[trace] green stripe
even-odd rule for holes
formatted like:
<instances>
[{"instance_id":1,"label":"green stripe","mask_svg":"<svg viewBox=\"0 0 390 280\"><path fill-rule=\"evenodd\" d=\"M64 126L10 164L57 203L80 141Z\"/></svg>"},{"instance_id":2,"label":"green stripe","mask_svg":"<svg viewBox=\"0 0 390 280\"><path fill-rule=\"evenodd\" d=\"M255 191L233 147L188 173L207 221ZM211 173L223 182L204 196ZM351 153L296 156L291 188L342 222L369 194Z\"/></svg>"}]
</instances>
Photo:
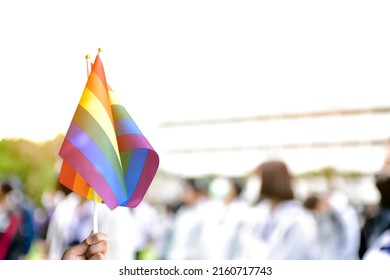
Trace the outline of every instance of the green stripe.
<instances>
[{"instance_id":1,"label":"green stripe","mask_svg":"<svg viewBox=\"0 0 390 280\"><path fill-rule=\"evenodd\" d=\"M132 120L131 116L128 113L125 108L121 105L111 105L113 117L114 120L130 119Z\"/></svg>"},{"instance_id":2,"label":"green stripe","mask_svg":"<svg viewBox=\"0 0 390 280\"><path fill-rule=\"evenodd\" d=\"M102 128L90 114L82 106L78 106L76 112L72 121L77 125L93 140L103 153L113 167L125 193L127 193L125 185L123 172L118 158L115 150L110 140Z\"/></svg>"},{"instance_id":3,"label":"green stripe","mask_svg":"<svg viewBox=\"0 0 390 280\"><path fill-rule=\"evenodd\" d=\"M128 164L129 166L131 155L132 157L133 150L129 150L127 151L121 152L120 154L122 165L122 169L126 172L127 168L128 170Z\"/></svg>"}]
</instances>

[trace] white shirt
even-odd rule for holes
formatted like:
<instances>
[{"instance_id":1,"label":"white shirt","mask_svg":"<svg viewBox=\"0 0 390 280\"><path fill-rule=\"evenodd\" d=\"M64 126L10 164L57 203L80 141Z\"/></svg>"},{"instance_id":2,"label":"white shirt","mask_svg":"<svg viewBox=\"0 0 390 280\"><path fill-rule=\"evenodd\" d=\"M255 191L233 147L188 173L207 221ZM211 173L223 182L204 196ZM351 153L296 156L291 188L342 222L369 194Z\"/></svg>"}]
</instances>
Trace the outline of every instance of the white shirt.
<instances>
[{"instance_id":1,"label":"white shirt","mask_svg":"<svg viewBox=\"0 0 390 280\"><path fill-rule=\"evenodd\" d=\"M136 223L130 208L122 206L118 207L111 211L106 205L98 203L99 232L107 234L109 242L109 249L106 256L106 259L111 260L134 260L136 251L136 240L138 235Z\"/></svg>"},{"instance_id":2,"label":"white shirt","mask_svg":"<svg viewBox=\"0 0 390 280\"><path fill-rule=\"evenodd\" d=\"M204 250L201 243L201 233L205 218L208 214L207 209L208 201L201 199L193 205L189 206L183 206L177 211L172 228L172 237L167 254L167 258L173 260L198 260L205 259Z\"/></svg>"},{"instance_id":3,"label":"white shirt","mask_svg":"<svg viewBox=\"0 0 390 280\"><path fill-rule=\"evenodd\" d=\"M64 252L69 246L70 242L74 239L75 235L72 231L76 214L76 210L81 201L81 197L77 194L72 192L66 196L63 200L59 202L54 211L51 219L49 223L47 235L46 242L48 246L48 259L60 260ZM91 222L92 225L92 219Z\"/></svg>"},{"instance_id":4,"label":"white shirt","mask_svg":"<svg viewBox=\"0 0 390 280\"><path fill-rule=\"evenodd\" d=\"M378 238L373 244L367 251L364 255L363 258L365 260L390 260L390 229L388 230L387 230L378 237Z\"/></svg>"},{"instance_id":5,"label":"white shirt","mask_svg":"<svg viewBox=\"0 0 390 280\"><path fill-rule=\"evenodd\" d=\"M279 203L273 210L271 207L271 201L265 199L251 209L247 216L248 217L246 225L243 229L240 240L241 246L241 250L240 258L245 259L278 260L292 260L317 259L316 240L316 227L315 220L306 209L302 206L300 202L293 200Z\"/></svg>"},{"instance_id":6,"label":"white shirt","mask_svg":"<svg viewBox=\"0 0 390 280\"><path fill-rule=\"evenodd\" d=\"M223 201L216 201L210 204L207 220L205 222L202 232L202 241L206 259L217 260L225 260L236 259L237 249L237 244L239 236L239 230L241 225L248 210L248 206L246 202L240 199L236 199L226 205Z\"/></svg>"}]
</instances>

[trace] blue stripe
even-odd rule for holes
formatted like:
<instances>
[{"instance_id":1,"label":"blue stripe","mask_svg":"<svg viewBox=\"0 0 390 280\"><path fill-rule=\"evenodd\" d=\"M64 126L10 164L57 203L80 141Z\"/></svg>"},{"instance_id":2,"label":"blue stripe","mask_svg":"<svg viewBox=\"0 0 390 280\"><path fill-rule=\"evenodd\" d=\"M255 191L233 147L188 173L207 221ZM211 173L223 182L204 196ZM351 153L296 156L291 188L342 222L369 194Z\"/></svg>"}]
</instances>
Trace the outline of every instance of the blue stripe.
<instances>
[{"instance_id":1,"label":"blue stripe","mask_svg":"<svg viewBox=\"0 0 390 280\"><path fill-rule=\"evenodd\" d=\"M138 184L140 177L141 176L146 159L147 159L148 151L147 149L134 149L126 172L125 179L126 187L129 197L125 204L121 204L121 206L126 206L126 205L131 198Z\"/></svg>"},{"instance_id":2,"label":"blue stripe","mask_svg":"<svg viewBox=\"0 0 390 280\"><path fill-rule=\"evenodd\" d=\"M116 135L119 136L127 134L137 134L142 135L142 133L137 126L133 120L129 119L121 119L115 121L115 127Z\"/></svg>"}]
</instances>

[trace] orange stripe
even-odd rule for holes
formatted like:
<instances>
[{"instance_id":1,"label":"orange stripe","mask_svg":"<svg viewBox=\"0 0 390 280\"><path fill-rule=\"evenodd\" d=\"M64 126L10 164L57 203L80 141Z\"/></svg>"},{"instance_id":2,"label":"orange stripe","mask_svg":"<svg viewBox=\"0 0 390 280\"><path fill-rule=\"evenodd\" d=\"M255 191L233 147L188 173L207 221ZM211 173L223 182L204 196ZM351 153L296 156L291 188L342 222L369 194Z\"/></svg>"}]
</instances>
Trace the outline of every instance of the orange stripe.
<instances>
[{"instance_id":1,"label":"orange stripe","mask_svg":"<svg viewBox=\"0 0 390 280\"><path fill-rule=\"evenodd\" d=\"M71 190L73 190L74 183L75 177L77 172L74 169L67 161L63 160L61 168L59 182Z\"/></svg>"},{"instance_id":2,"label":"orange stripe","mask_svg":"<svg viewBox=\"0 0 390 280\"><path fill-rule=\"evenodd\" d=\"M104 69L102 62L100 59L99 55L97 55L95 59L95 61L92 68L92 71L96 73L96 74L102 82L104 85L107 92L108 90L108 86L106 80Z\"/></svg>"},{"instance_id":3,"label":"orange stripe","mask_svg":"<svg viewBox=\"0 0 390 280\"><path fill-rule=\"evenodd\" d=\"M75 179L74 184L73 191L85 197L87 196L89 187L87 183L84 179L79 173L77 173Z\"/></svg>"},{"instance_id":4,"label":"orange stripe","mask_svg":"<svg viewBox=\"0 0 390 280\"><path fill-rule=\"evenodd\" d=\"M101 79L94 73L96 72L91 72L87 82L86 87L87 88L98 98L100 102L104 107L112 122L112 115L109 97L108 96L108 92L105 87Z\"/></svg>"}]
</instances>

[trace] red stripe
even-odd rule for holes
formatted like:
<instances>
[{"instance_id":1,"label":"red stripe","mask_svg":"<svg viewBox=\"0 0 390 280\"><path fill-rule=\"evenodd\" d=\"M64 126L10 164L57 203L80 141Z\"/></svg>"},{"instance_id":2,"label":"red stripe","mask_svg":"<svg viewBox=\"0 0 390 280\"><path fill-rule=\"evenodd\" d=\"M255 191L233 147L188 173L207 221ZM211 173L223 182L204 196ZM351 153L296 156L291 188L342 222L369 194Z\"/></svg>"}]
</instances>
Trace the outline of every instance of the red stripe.
<instances>
[{"instance_id":1,"label":"red stripe","mask_svg":"<svg viewBox=\"0 0 390 280\"><path fill-rule=\"evenodd\" d=\"M154 149L152 147L143 135L135 134L127 134L117 137L117 138L119 150L120 152L139 148L146 148L152 150Z\"/></svg>"}]
</instances>

